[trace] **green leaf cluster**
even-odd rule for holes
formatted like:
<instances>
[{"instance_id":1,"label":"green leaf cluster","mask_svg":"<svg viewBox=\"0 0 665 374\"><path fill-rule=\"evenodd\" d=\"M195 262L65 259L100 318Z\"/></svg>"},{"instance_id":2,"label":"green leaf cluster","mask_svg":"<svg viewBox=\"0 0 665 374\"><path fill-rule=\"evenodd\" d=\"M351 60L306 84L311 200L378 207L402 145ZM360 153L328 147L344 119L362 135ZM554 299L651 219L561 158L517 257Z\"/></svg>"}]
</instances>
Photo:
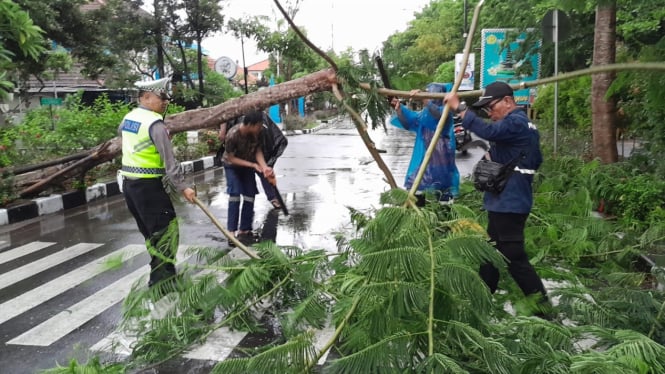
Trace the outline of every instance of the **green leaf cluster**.
<instances>
[{"instance_id":1,"label":"green leaf cluster","mask_svg":"<svg viewBox=\"0 0 665 374\"><path fill-rule=\"evenodd\" d=\"M220 362L212 370L216 373L279 373L314 372L317 361L329 347L335 354L323 371L330 373L454 372L459 373L582 373L599 363L610 372L665 373L663 321L665 294L645 287L650 277L629 270L636 237L616 235L617 226L591 216L590 191L585 186L595 170L590 168L567 180L554 174L538 182L537 203L526 230L527 246L540 274L556 284L550 288L550 297L558 302L554 310L571 322L552 322L529 316L540 309L533 299L522 298L507 273L503 258L496 253L479 223L485 220L462 202L477 199L479 195L464 188L459 204L441 206L432 199L424 209L407 208L407 191L393 190L381 195L383 207L371 215L351 211L358 233L338 241L338 252L281 247L267 241L256 246L261 259L233 259L216 248L192 248L199 261L186 267L173 289L145 289L137 284L125 302L123 327L138 336L129 368L162 362L179 354L221 327L256 332L268 332L271 337L264 345L245 350L243 355ZM501 287L512 291L492 296L476 272L479 265L489 261L502 270ZM335 334L320 351L314 348L314 332L328 325L334 326ZM161 318L149 317L153 312L148 301L170 292L155 304L166 302L173 306ZM571 192L562 197L549 189L566 187ZM505 303L515 306L516 316L503 310ZM652 242L660 235L654 231L643 243ZM569 169L577 166L571 159Z\"/></svg>"},{"instance_id":2,"label":"green leaf cluster","mask_svg":"<svg viewBox=\"0 0 665 374\"><path fill-rule=\"evenodd\" d=\"M13 92L14 86L8 73L16 67L15 61L26 58L35 61L45 49L44 47L43 30L34 24L32 19L29 14L20 8L14 1L8 0L0 0L0 100L6 98L8 93Z\"/></svg>"},{"instance_id":3,"label":"green leaf cluster","mask_svg":"<svg viewBox=\"0 0 665 374\"><path fill-rule=\"evenodd\" d=\"M104 95L100 96L91 107L80 102L80 94L67 96L62 107L54 107L44 106L27 112L22 123L13 126L0 129L3 138L10 140L5 145L13 156L11 161L12 165L22 165L47 160L51 158L73 154L93 147L117 136L117 129L123 117L129 110L129 105L122 103L113 103Z\"/></svg>"}]
</instances>

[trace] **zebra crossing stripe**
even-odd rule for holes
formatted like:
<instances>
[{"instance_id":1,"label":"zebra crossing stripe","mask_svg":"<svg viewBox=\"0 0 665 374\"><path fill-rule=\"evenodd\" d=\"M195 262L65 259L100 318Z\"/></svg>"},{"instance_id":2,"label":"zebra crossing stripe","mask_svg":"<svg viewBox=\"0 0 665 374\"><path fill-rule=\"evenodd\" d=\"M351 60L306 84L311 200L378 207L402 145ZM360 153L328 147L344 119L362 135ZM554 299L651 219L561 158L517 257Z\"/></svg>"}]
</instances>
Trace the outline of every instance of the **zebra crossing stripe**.
<instances>
[{"instance_id":1,"label":"zebra crossing stripe","mask_svg":"<svg viewBox=\"0 0 665 374\"><path fill-rule=\"evenodd\" d=\"M123 299L131 289L132 285L142 277L148 274L151 269L146 265L120 279L112 284L58 314L46 321L5 343L9 345L48 346L60 339L115 304ZM188 259L182 259L181 255L178 265ZM178 254L185 252L179 250Z\"/></svg>"},{"instance_id":2,"label":"zebra crossing stripe","mask_svg":"<svg viewBox=\"0 0 665 374\"><path fill-rule=\"evenodd\" d=\"M240 342L246 337L247 332L231 330L227 327L221 327L210 334L202 344L195 345L187 352L182 356L188 359L220 361L226 360ZM128 333L121 331L115 331L99 341L91 347L91 352L108 352L122 356L128 356L131 354L133 345L137 342L137 337ZM327 325L321 330L315 330L315 346L317 350L323 349L324 345L331 339L334 333L334 328ZM220 284L229 275L225 273L217 273L217 280ZM318 360L318 365L323 365L328 357L329 350ZM200 272L198 276L215 272L215 270L207 269ZM260 318L263 312L259 312L256 318Z\"/></svg>"},{"instance_id":3,"label":"zebra crossing stripe","mask_svg":"<svg viewBox=\"0 0 665 374\"><path fill-rule=\"evenodd\" d=\"M189 359L224 361L247 334L247 332L230 330L228 327L221 327L210 334L207 338L204 344L193 347L194 348L182 356Z\"/></svg>"},{"instance_id":4,"label":"zebra crossing stripe","mask_svg":"<svg viewBox=\"0 0 665 374\"><path fill-rule=\"evenodd\" d=\"M128 356L131 354L132 348L138 338L130 332L122 331L115 331L102 339L91 347L90 350L94 352L110 352L117 355ZM213 273L217 273L217 278L218 284L228 277L228 273L218 272L213 269L204 269L196 275L198 277Z\"/></svg>"},{"instance_id":5,"label":"zebra crossing stripe","mask_svg":"<svg viewBox=\"0 0 665 374\"><path fill-rule=\"evenodd\" d=\"M8 287L56 265L62 263L101 246L103 244L93 243L80 243L65 249L46 257L8 272L4 274L0 275L0 289Z\"/></svg>"},{"instance_id":6,"label":"zebra crossing stripe","mask_svg":"<svg viewBox=\"0 0 665 374\"><path fill-rule=\"evenodd\" d=\"M141 253L145 252L145 245L132 244L124 247L116 251L82 266L73 271L29 291L0 305L0 310L4 311L0 315L0 324L5 322L35 307L40 304L49 300L62 293L107 270L104 265L106 261L117 256L122 256L123 263Z\"/></svg>"},{"instance_id":7,"label":"zebra crossing stripe","mask_svg":"<svg viewBox=\"0 0 665 374\"><path fill-rule=\"evenodd\" d=\"M44 242L36 241L7 251L0 253L0 264L2 264L35 252L52 245L56 243L52 242ZM6 242L0 242L1 245Z\"/></svg>"}]
</instances>

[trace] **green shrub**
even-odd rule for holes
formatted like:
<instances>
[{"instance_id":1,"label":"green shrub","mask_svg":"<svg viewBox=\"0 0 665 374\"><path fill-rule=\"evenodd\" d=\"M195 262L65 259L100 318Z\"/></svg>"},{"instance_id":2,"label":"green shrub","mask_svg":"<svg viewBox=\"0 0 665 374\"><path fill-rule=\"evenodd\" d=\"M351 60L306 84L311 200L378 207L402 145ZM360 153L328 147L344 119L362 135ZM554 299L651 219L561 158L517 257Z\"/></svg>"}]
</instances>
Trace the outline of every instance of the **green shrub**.
<instances>
[{"instance_id":1,"label":"green shrub","mask_svg":"<svg viewBox=\"0 0 665 374\"><path fill-rule=\"evenodd\" d=\"M652 175L638 175L622 180L614 186L617 209L621 216L630 220L636 220L644 222L649 218L656 209L665 206L665 198L664 194L665 188L665 181L657 178Z\"/></svg>"},{"instance_id":2,"label":"green shrub","mask_svg":"<svg viewBox=\"0 0 665 374\"><path fill-rule=\"evenodd\" d=\"M5 171L0 176L0 206L4 206L13 201L18 197L15 190L14 183L14 178L12 174Z\"/></svg>"},{"instance_id":3,"label":"green shrub","mask_svg":"<svg viewBox=\"0 0 665 374\"><path fill-rule=\"evenodd\" d=\"M13 152L11 161L13 165L31 164L41 161L72 154L95 146L116 136L118 126L124 116L129 110L129 105L122 103L112 103L105 94L101 96L90 107L81 103L79 93L67 97L64 106L52 108L46 107L36 108L26 113L23 122L7 129L7 136L14 141L9 145Z\"/></svg>"},{"instance_id":4,"label":"green shrub","mask_svg":"<svg viewBox=\"0 0 665 374\"><path fill-rule=\"evenodd\" d=\"M586 76L578 79L568 80L559 82L558 96L557 126L563 131L567 131L571 129L590 130L591 126L591 104L590 100L591 80L591 76ZM537 114L538 124L542 127L549 129L553 129L554 119L554 84L549 84L538 87L538 94L533 107Z\"/></svg>"},{"instance_id":5,"label":"green shrub","mask_svg":"<svg viewBox=\"0 0 665 374\"><path fill-rule=\"evenodd\" d=\"M178 162L197 159L206 156L210 153L208 144L200 142L193 143L189 143L187 139L187 132L181 132L173 136L172 141L174 148L174 153L175 157Z\"/></svg>"},{"instance_id":6,"label":"green shrub","mask_svg":"<svg viewBox=\"0 0 665 374\"><path fill-rule=\"evenodd\" d=\"M298 115L287 115L282 118L285 130L301 130L307 128L309 121L306 117L302 117Z\"/></svg>"}]
</instances>

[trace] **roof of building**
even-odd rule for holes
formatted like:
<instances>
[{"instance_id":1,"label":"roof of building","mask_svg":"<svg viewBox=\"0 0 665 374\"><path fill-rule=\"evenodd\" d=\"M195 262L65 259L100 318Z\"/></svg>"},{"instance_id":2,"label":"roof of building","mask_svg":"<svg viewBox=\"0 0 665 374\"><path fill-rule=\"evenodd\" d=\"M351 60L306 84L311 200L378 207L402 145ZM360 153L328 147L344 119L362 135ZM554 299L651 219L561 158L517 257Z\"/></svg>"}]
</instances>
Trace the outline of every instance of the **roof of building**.
<instances>
[{"instance_id":1,"label":"roof of building","mask_svg":"<svg viewBox=\"0 0 665 374\"><path fill-rule=\"evenodd\" d=\"M101 8L106 5L106 0L90 0L90 2L83 4L80 5L79 8L82 12L97 10Z\"/></svg>"},{"instance_id":2,"label":"roof of building","mask_svg":"<svg viewBox=\"0 0 665 374\"><path fill-rule=\"evenodd\" d=\"M47 80L45 79L41 81L34 76L31 75L29 80L25 84L24 88L29 92L33 93L44 92L54 92L54 90L62 92L74 92L81 89L92 90L105 89L105 83L103 78L95 79L91 79L84 77L81 73L82 65L75 63L70 71L66 73L59 73L56 80Z\"/></svg>"},{"instance_id":3,"label":"roof of building","mask_svg":"<svg viewBox=\"0 0 665 374\"><path fill-rule=\"evenodd\" d=\"M252 65L247 66L248 71L258 71L262 72L268 69L269 69L270 65L269 58L264 60L256 63Z\"/></svg>"}]
</instances>

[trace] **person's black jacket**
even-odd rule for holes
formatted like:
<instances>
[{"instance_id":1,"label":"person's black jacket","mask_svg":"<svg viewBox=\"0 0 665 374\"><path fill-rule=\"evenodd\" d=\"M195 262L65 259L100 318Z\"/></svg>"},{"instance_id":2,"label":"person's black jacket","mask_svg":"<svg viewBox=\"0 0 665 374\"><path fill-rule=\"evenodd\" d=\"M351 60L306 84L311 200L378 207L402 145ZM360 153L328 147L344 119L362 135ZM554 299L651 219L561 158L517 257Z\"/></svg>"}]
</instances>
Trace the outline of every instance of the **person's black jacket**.
<instances>
[{"instance_id":1,"label":"person's black jacket","mask_svg":"<svg viewBox=\"0 0 665 374\"><path fill-rule=\"evenodd\" d=\"M266 163L269 167L274 167L277 160L283 153L288 144L288 140L282 131L268 115L264 113L263 116L263 129L261 132L261 139L262 149Z\"/></svg>"}]
</instances>

